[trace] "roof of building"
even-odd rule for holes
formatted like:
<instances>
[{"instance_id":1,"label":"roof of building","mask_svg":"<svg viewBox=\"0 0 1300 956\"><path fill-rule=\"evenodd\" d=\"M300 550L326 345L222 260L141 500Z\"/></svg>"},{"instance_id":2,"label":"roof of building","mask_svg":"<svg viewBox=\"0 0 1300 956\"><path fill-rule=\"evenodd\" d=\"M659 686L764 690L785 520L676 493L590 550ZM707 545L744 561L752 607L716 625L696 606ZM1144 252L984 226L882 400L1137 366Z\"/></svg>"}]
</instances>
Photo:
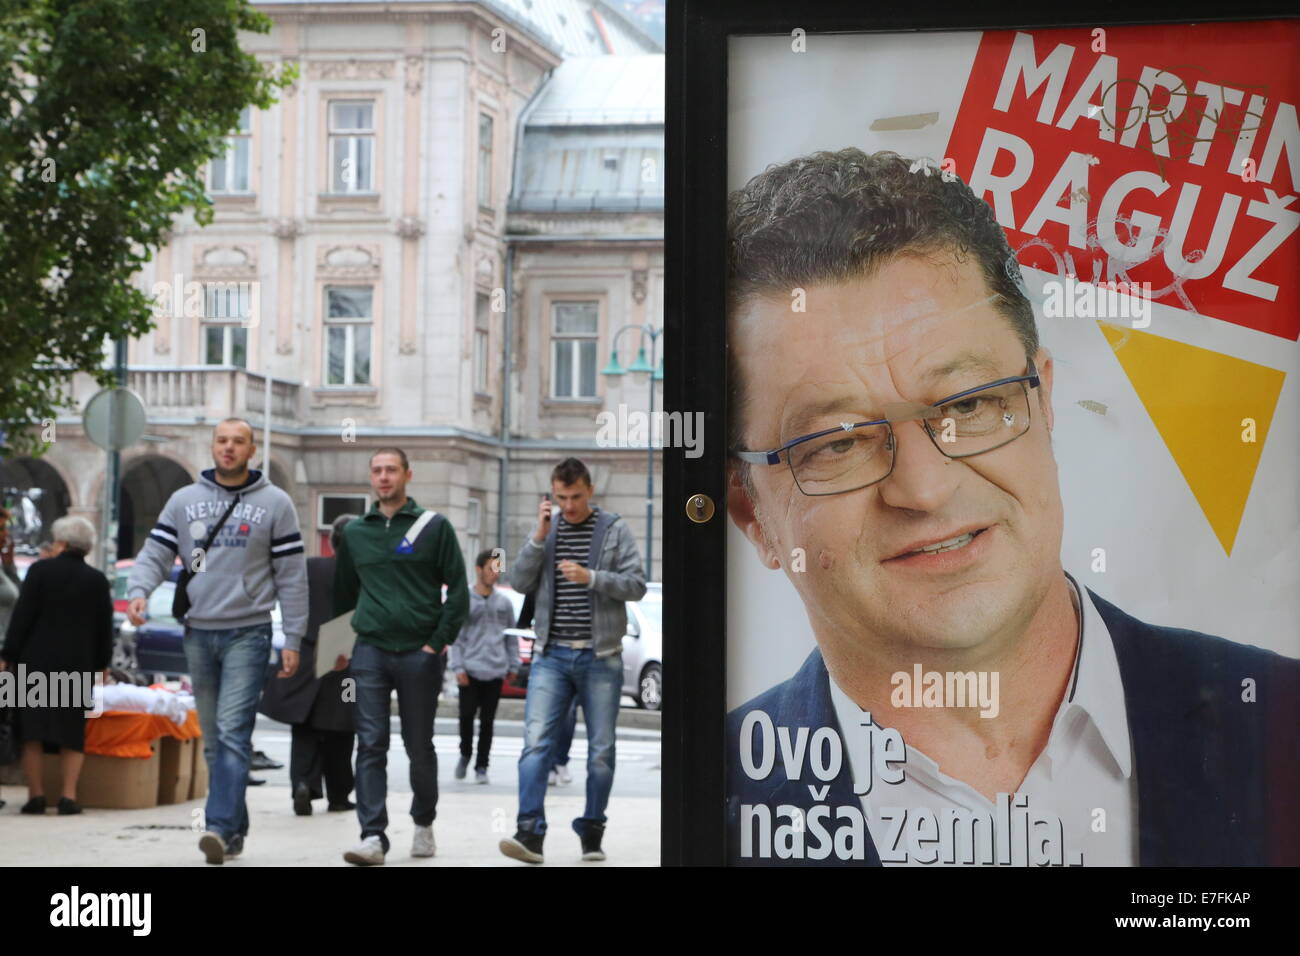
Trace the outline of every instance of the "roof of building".
<instances>
[{"instance_id":1,"label":"roof of building","mask_svg":"<svg viewBox=\"0 0 1300 956\"><path fill-rule=\"evenodd\" d=\"M480 5L517 24L554 51L565 56L630 55L663 52L663 45L631 17L603 0L476 0ZM465 0L263 0L254 0L254 6L300 5L309 6L372 4L387 7L399 6L404 3L437 4L463 3Z\"/></svg>"},{"instance_id":2,"label":"roof of building","mask_svg":"<svg viewBox=\"0 0 1300 956\"><path fill-rule=\"evenodd\" d=\"M658 55L620 57L577 57L566 60L555 70L526 114L510 208L519 211L618 211L662 210L664 190L664 56Z\"/></svg>"}]
</instances>

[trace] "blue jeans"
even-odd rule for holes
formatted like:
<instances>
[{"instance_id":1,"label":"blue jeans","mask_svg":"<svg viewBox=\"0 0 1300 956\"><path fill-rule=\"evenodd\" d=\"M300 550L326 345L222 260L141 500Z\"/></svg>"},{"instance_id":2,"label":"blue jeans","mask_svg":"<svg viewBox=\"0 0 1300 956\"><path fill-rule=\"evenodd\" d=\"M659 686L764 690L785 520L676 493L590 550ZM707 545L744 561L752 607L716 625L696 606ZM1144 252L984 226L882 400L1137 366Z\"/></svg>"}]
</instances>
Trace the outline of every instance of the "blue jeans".
<instances>
[{"instance_id":1,"label":"blue jeans","mask_svg":"<svg viewBox=\"0 0 1300 956\"><path fill-rule=\"evenodd\" d=\"M543 835L546 831L544 805L548 774L552 768L558 741L575 697L584 712L588 743L586 802L583 816L573 821L573 828L581 835L593 824L603 825L615 770L615 731L623 678L621 654L596 659L593 651L551 646L539 657L533 658L526 700L524 749L519 760L520 807L517 821L519 830Z\"/></svg>"},{"instance_id":2,"label":"blue jeans","mask_svg":"<svg viewBox=\"0 0 1300 956\"><path fill-rule=\"evenodd\" d=\"M567 766L569 759L569 754L576 728L578 702L576 694L568 711L567 717L562 723L555 744L553 752L553 768Z\"/></svg>"},{"instance_id":3,"label":"blue jeans","mask_svg":"<svg viewBox=\"0 0 1300 956\"><path fill-rule=\"evenodd\" d=\"M416 826L430 826L435 818L438 795L437 760L433 742L434 722L445 662L445 655L416 650L398 652L386 651L358 639L351 660L351 674L357 683L355 716L357 751L355 780L357 811L362 837L379 836L386 853L389 849L387 808L387 757L390 743L391 693L396 688L402 737L409 761L410 784L413 794L410 812Z\"/></svg>"},{"instance_id":4,"label":"blue jeans","mask_svg":"<svg viewBox=\"0 0 1300 956\"><path fill-rule=\"evenodd\" d=\"M204 753L210 777L205 813L205 829L220 834L225 841L248 834L249 821L245 797L252 754L252 737L258 702L264 685L272 643L272 627L270 622L241 628L209 630L187 626L183 642L204 742Z\"/></svg>"}]
</instances>

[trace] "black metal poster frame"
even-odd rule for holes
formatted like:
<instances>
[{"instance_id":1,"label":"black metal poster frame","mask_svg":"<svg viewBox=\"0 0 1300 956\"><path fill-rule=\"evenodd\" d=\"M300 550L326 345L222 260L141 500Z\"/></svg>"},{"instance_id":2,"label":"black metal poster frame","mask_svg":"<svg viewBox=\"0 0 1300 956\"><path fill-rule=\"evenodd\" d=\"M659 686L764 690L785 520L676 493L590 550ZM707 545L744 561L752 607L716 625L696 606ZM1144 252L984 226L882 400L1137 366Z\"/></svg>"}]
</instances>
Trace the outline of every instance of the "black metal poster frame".
<instances>
[{"instance_id":1,"label":"black metal poster frame","mask_svg":"<svg viewBox=\"0 0 1300 956\"><path fill-rule=\"evenodd\" d=\"M668 449L664 455L665 700L662 745L662 862L666 865L721 865L725 862L726 574L726 450L725 208L727 192L727 42L732 35L786 35L801 27L807 34L1057 28L1291 18L1295 8L1276 2L1205 3L1095 2L1083 5L837 3L754 0L669 0L667 32L666 311L666 408L705 413L703 455L693 459ZM716 507L712 518L700 524L687 518L687 501L695 494L709 495Z\"/></svg>"}]
</instances>

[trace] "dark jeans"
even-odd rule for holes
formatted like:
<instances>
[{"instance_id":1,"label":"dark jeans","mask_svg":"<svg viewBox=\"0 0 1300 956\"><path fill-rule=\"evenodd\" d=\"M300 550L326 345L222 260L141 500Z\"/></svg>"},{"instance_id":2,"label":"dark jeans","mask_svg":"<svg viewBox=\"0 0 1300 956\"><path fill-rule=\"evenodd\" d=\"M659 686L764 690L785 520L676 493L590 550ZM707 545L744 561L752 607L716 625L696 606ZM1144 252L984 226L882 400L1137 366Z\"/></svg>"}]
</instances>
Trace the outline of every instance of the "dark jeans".
<instances>
[{"instance_id":1,"label":"dark jeans","mask_svg":"<svg viewBox=\"0 0 1300 956\"><path fill-rule=\"evenodd\" d=\"M479 680L467 675L469 683L459 687L460 752L466 760L473 754L472 743L475 714L479 713L480 731L478 753L474 768L479 771L487 771L493 734L495 716L503 683L502 679Z\"/></svg>"},{"instance_id":2,"label":"dark jeans","mask_svg":"<svg viewBox=\"0 0 1300 956\"><path fill-rule=\"evenodd\" d=\"M429 826L435 818L438 795L437 762L433 741L434 721L446 657L419 649L401 652L386 651L358 640L351 661L351 672L356 682L356 735L357 739L356 800L362 838L378 834L386 853L390 845L386 835L387 757L390 739L390 702L393 689L397 692L401 731L410 766L410 784L413 794L410 812L416 825Z\"/></svg>"},{"instance_id":3,"label":"dark jeans","mask_svg":"<svg viewBox=\"0 0 1300 956\"><path fill-rule=\"evenodd\" d=\"M543 654L533 657L525 706L525 745L519 761L520 806L517 821L519 831L543 835L547 828L543 807L549 771L554 764L555 745L575 697L583 709L588 741L586 800L583 816L573 820L573 828L581 835L594 825L604 825L615 769L616 727L622 683L622 660L619 654L596 659L592 650L547 646Z\"/></svg>"},{"instance_id":4,"label":"dark jeans","mask_svg":"<svg viewBox=\"0 0 1300 956\"><path fill-rule=\"evenodd\" d=\"M352 760L355 734L347 731L319 730L305 724L291 725L292 737L289 770L292 790L296 790L300 782L307 785L312 799L319 799L327 793L329 804L346 803L354 787Z\"/></svg>"},{"instance_id":5,"label":"dark jeans","mask_svg":"<svg viewBox=\"0 0 1300 956\"><path fill-rule=\"evenodd\" d=\"M567 718L561 726L555 743L553 760L554 764L552 769L557 769L562 766L567 766L569 759L569 754L576 729L578 698L575 696L568 712Z\"/></svg>"}]
</instances>

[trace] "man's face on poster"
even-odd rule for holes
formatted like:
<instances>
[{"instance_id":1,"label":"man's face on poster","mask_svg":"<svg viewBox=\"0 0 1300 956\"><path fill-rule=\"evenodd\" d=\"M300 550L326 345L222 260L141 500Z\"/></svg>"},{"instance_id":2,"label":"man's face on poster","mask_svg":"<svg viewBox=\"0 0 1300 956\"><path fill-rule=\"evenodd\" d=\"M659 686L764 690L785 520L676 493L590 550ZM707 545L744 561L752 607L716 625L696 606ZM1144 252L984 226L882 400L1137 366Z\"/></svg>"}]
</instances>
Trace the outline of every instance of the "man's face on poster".
<instances>
[{"instance_id":1,"label":"man's face on poster","mask_svg":"<svg viewBox=\"0 0 1300 956\"><path fill-rule=\"evenodd\" d=\"M895 457L892 473L882 481L845 493L812 497L801 492L783 453L780 465L751 465L753 504L733 476L728 509L768 567L783 567L801 596L821 644L833 641L848 659L879 642L938 649L985 648L991 652L1019 640L1060 568L1062 510L1055 462L1050 445L1052 361L1042 349L1035 357L1042 385L1029 391L1031 427L1013 442L972 457L951 460L939 451L919 420L894 423ZM791 293L750 300L733 316L731 340L748 404L741 410L745 448L770 450L800 436L843 423L875 420L893 403L933 403L959 391L1027 372L1023 344L991 296L974 255L959 263L949 254L896 257L868 277L805 289L805 312L793 312ZM937 556L916 551L973 532L971 542ZM801 549L806 570L798 570L794 549Z\"/></svg>"}]
</instances>

